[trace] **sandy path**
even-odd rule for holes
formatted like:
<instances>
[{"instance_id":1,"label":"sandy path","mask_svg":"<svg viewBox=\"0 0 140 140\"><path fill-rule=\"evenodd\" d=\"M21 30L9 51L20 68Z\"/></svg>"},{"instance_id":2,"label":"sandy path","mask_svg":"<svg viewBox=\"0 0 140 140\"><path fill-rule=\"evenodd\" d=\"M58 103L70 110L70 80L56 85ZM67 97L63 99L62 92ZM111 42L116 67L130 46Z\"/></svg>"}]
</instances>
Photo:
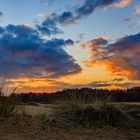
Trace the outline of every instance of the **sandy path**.
<instances>
[{"instance_id":1,"label":"sandy path","mask_svg":"<svg viewBox=\"0 0 140 140\"><path fill-rule=\"evenodd\" d=\"M41 115L45 115L43 114L47 115L51 112L52 108L53 107L58 105L44 104L35 103L39 106L27 105L24 106L26 112L30 115L32 116ZM119 102L121 103L118 102L116 103L112 103L115 105L121 107L119 106L126 108L124 107L129 106L129 108L133 108L133 106L137 106L140 110L139 105L140 107L140 102Z\"/></svg>"}]
</instances>

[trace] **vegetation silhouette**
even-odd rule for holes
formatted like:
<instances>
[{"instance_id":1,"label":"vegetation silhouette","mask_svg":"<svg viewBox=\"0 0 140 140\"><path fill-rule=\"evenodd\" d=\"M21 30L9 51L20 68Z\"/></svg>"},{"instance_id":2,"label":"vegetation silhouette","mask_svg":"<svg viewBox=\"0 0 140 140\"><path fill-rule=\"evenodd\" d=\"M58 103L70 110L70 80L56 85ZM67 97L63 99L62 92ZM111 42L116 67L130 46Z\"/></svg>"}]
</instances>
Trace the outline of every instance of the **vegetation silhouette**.
<instances>
[{"instance_id":1,"label":"vegetation silhouette","mask_svg":"<svg viewBox=\"0 0 140 140\"><path fill-rule=\"evenodd\" d=\"M51 103L52 103L59 100L65 100L65 99L67 96L67 94L82 94L84 96L86 94L90 94L91 97L92 95L92 99L95 100L97 98L101 100L105 99L106 98L112 98L110 99L114 102L140 102L140 87L131 87L133 88L123 89L116 89L112 90L104 89L93 89L89 88L73 89L64 89L64 90L53 93L35 93L29 92L31 93L12 94L11 96L18 96L22 102L26 103L31 102Z\"/></svg>"}]
</instances>

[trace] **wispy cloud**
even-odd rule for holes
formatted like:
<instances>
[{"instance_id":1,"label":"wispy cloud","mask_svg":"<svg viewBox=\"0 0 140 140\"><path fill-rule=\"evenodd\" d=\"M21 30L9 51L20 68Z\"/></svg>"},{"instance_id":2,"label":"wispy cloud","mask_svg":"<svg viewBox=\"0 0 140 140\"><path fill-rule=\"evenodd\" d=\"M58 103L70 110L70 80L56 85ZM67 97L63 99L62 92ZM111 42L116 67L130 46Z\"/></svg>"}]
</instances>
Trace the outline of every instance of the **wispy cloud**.
<instances>
[{"instance_id":1,"label":"wispy cloud","mask_svg":"<svg viewBox=\"0 0 140 140\"><path fill-rule=\"evenodd\" d=\"M123 19L124 22L128 22L132 21L132 19L128 17L127 17Z\"/></svg>"},{"instance_id":2,"label":"wispy cloud","mask_svg":"<svg viewBox=\"0 0 140 140\"><path fill-rule=\"evenodd\" d=\"M38 13L37 16L40 17L46 18L50 16L50 14L44 13Z\"/></svg>"},{"instance_id":3,"label":"wispy cloud","mask_svg":"<svg viewBox=\"0 0 140 140\"><path fill-rule=\"evenodd\" d=\"M43 4L48 6L55 2L55 0L40 0L41 4L42 2Z\"/></svg>"},{"instance_id":4,"label":"wispy cloud","mask_svg":"<svg viewBox=\"0 0 140 140\"><path fill-rule=\"evenodd\" d=\"M122 0L119 2L115 3L115 6L121 8L123 8L129 5L132 1L133 0Z\"/></svg>"}]
</instances>

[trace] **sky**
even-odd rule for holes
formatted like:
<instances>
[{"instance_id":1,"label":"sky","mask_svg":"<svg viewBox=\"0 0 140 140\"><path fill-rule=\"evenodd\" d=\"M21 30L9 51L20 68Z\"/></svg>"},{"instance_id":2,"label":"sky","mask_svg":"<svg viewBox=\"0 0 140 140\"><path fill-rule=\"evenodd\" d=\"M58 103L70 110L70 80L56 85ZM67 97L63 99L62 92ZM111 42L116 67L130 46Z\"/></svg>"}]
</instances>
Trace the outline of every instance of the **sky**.
<instances>
[{"instance_id":1,"label":"sky","mask_svg":"<svg viewBox=\"0 0 140 140\"><path fill-rule=\"evenodd\" d=\"M134 86L140 86L140 5L140 0L57 0L0 0L0 80L6 79L12 87L22 84L19 92L53 92L68 88L81 88L85 87L94 88L106 88L110 89L119 88L128 88Z\"/></svg>"}]
</instances>

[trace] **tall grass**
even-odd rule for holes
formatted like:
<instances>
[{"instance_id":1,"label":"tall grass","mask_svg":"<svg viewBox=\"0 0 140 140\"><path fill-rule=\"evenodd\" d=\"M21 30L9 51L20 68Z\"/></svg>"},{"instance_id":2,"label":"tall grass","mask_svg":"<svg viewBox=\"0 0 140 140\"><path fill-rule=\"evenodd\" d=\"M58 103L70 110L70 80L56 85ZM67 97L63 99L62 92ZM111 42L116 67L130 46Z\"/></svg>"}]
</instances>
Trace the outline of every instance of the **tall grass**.
<instances>
[{"instance_id":1,"label":"tall grass","mask_svg":"<svg viewBox=\"0 0 140 140\"><path fill-rule=\"evenodd\" d=\"M7 118L5 117L9 117L15 114L16 112L17 114L17 105L19 101L15 96L12 95L15 93L19 86L13 88L9 88L9 86L6 80L2 80L0 84L0 117Z\"/></svg>"},{"instance_id":2,"label":"tall grass","mask_svg":"<svg viewBox=\"0 0 140 140\"><path fill-rule=\"evenodd\" d=\"M66 97L63 101L59 101L60 106L53 108L50 118L53 122L55 122L60 125L66 127L79 127L90 128L97 127L101 128L107 126L109 126L119 128L119 127L130 128L130 122L131 124L133 120L123 111L120 109L114 106L109 102L111 102L111 98L106 97L101 100L96 97L94 97L90 94L86 94L86 93L81 94L74 92L76 93L68 93Z\"/></svg>"}]
</instances>

